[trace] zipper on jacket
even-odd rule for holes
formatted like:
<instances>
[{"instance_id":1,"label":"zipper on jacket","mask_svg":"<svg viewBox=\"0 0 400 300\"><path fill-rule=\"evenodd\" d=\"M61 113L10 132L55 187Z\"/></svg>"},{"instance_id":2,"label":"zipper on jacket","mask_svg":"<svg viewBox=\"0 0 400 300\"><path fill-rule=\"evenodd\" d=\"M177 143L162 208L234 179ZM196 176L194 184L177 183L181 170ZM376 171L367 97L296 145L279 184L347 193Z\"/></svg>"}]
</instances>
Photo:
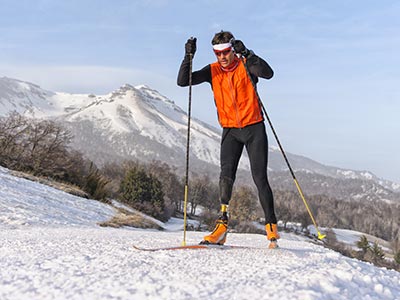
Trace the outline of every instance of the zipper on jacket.
<instances>
[{"instance_id":1,"label":"zipper on jacket","mask_svg":"<svg viewBox=\"0 0 400 300\"><path fill-rule=\"evenodd\" d=\"M234 108L236 117L236 121L238 126L240 129L243 128L243 127L240 120L238 107L237 104L236 98L233 91L234 91L234 89L232 85L232 81L233 73L232 76L228 76L229 87L230 89L232 101Z\"/></svg>"}]
</instances>

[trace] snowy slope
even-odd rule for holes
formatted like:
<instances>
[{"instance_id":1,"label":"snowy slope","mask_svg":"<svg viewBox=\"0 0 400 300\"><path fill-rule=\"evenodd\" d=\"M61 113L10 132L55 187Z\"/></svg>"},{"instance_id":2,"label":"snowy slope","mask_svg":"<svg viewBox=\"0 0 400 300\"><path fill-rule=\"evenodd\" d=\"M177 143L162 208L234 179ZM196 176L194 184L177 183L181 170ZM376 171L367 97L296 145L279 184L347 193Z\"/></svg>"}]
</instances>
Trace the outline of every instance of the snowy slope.
<instances>
[{"instance_id":1,"label":"snowy slope","mask_svg":"<svg viewBox=\"0 0 400 300\"><path fill-rule=\"evenodd\" d=\"M46 100L52 97L54 93L42 89L38 86L34 84L14 79L4 77L0 79L0 115L8 114L11 111L15 111L19 113L28 113L34 116L38 114L45 114L56 109L53 106L53 102Z\"/></svg>"},{"instance_id":2,"label":"snowy slope","mask_svg":"<svg viewBox=\"0 0 400 300\"><path fill-rule=\"evenodd\" d=\"M98 222L104 221L112 217L115 213L115 209L110 206L107 206L97 201L85 199L62 192L53 188L30 181L12 176L8 174L8 170L0 167L0 227L3 229L9 229L25 227L36 227L49 226L54 227L66 225L71 226L88 226L93 227Z\"/></svg>"},{"instance_id":3,"label":"snowy slope","mask_svg":"<svg viewBox=\"0 0 400 300\"><path fill-rule=\"evenodd\" d=\"M0 299L152 299L156 300L165 299L311 299L400 299L400 273L348 258L291 234L283 234L279 250L267 250L265 237L261 235L231 233L228 237L228 244L247 245L253 249L246 249L142 252L132 249L133 244L145 247L180 245L183 236L181 231L155 231L127 229L115 229L98 227L96 223L109 218L113 213L113 209L107 205L69 195L46 186L11 176L6 169L0 167ZM187 243L197 243L204 233L188 232Z\"/></svg>"},{"instance_id":4,"label":"snowy slope","mask_svg":"<svg viewBox=\"0 0 400 300\"><path fill-rule=\"evenodd\" d=\"M186 113L172 102L155 91L145 86L134 87L127 84L117 90L107 95L101 96L92 96L92 103L86 107L82 108L78 111L72 111L68 115L64 115L63 120L72 123L87 120L93 123L95 128L101 128L110 139L115 139L119 136L126 140L125 135L139 135L166 147L181 151L183 154L186 150L186 140L187 120ZM191 134L192 140L191 149L196 158L209 163L217 164L219 155L219 132L214 128L208 127L200 121L193 119Z\"/></svg>"}]
</instances>

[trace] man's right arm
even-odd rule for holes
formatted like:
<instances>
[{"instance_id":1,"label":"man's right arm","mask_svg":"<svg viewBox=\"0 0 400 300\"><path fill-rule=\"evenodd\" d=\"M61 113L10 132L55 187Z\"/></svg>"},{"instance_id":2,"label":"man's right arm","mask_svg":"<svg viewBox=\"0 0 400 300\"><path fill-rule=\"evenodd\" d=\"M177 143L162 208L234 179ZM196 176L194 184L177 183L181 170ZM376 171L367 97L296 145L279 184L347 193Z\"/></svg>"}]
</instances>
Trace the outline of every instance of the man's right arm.
<instances>
[{"instance_id":1,"label":"man's right arm","mask_svg":"<svg viewBox=\"0 0 400 300\"><path fill-rule=\"evenodd\" d=\"M189 77L190 59L188 55L185 55L185 57L180 67L177 79L177 82L178 86L184 87L189 85ZM211 85L211 68L209 64L202 69L198 71L192 72L192 84L195 85L205 82L209 82Z\"/></svg>"}]
</instances>

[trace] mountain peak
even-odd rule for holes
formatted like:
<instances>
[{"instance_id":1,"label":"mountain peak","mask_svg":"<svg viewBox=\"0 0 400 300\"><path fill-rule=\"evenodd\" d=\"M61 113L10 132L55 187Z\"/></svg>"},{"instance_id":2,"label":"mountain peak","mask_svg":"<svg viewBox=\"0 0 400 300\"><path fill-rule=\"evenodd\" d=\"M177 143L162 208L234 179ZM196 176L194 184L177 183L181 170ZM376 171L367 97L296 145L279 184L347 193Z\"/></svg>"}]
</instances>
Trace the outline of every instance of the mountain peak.
<instances>
[{"instance_id":1,"label":"mountain peak","mask_svg":"<svg viewBox=\"0 0 400 300\"><path fill-rule=\"evenodd\" d=\"M152 89L147 85L143 84L135 86L136 89L143 90L154 90Z\"/></svg>"},{"instance_id":2,"label":"mountain peak","mask_svg":"<svg viewBox=\"0 0 400 300\"><path fill-rule=\"evenodd\" d=\"M157 90L153 89L148 86L144 84L134 86L130 84L126 83L112 93L118 95L125 94L128 92L133 92L134 94L139 93L143 96L148 99L154 100L158 100L164 102L174 104L174 101L171 100L164 96L159 92Z\"/></svg>"},{"instance_id":3,"label":"mountain peak","mask_svg":"<svg viewBox=\"0 0 400 300\"><path fill-rule=\"evenodd\" d=\"M1 77L0 80L0 84L1 90L2 92L9 91L7 92L11 91L18 92L20 95L23 91L27 92L28 91L36 93L40 90L40 92L44 92L39 85L24 81L7 77Z\"/></svg>"},{"instance_id":4,"label":"mountain peak","mask_svg":"<svg viewBox=\"0 0 400 300\"><path fill-rule=\"evenodd\" d=\"M38 85L28 82L6 77L0 77L0 115L7 115L11 110L23 114L28 111L32 115L45 111L52 110L53 108L51 104L46 100L55 93L44 90Z\"/></svg>"},{"instance_id":5,"label":"mountain peak","mask_svg":"<svg viewBox=\"0 0 400 300\"><path fill-rule=\"evenodd\" d=\"M136 90L135 87L127 83L126 83L120 87L119 90Z\"/></svg>"},{"instance_id":6,"label":"mountain peak","mask_svg":"<svg viewBox=\"0 0 400 300\"><path fill-rule=\"evenodd\" d=\"M175 105L174 101L173 101L166 97L156 90L151 88L146 85L139 85L135 87L135 88L141 92L143 96L144 96L153 100L156 100Z\"/></svg>"}]
</instances>

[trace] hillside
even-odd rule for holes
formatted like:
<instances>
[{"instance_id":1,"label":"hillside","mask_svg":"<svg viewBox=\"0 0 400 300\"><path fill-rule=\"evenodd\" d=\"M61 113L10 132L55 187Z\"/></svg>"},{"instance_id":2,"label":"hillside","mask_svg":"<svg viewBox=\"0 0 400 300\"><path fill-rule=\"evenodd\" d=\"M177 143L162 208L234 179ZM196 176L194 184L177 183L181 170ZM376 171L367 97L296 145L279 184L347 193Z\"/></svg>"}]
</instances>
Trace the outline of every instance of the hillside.
<instances>
[{"instance_id":1,"label":"hillside","mask_svg":"<svg viewBox=\"0 0 400 300\"><path fill-rule=\"evenodd\" d=\"M14 79L3 77L0 81L0 116L5 116L13 110L30 117L51 119L62 123L74 136L71 146L82 153L100 167L106 163L127 160L138 160L142 162L157 160L169 164L180 174L184 174L186 150L186 140L187 118L186 113L171 100L149 87L142 85L136 87L126 84L116 90L104 95L84 94L72 94L48 91L34 84ZM392 203L400 203L400 184L379 178L370 172L344 169L324 165L311 159L287 152L289 159L304 190L307 195L319 195L324 194L337 199L349 201L381 201ZM206 174L213 180L218 181L219 171L219 154L220 130L213 127L199 120L193 119L191 124L190 171L199 174ZM294 190L294 184L279 149L270 146L269 155L269 165L270 179L273 189ZM239 166L237 183L253 185L249 171L249 163L245 154Z\"/></svg>"},{"instance_id":2,"label":"hillside","mask_svg":"<svg viewBox=\"0 0 400 300\"><path fill-rule=\"evenodd\" d=\"M230 233L227 244L246 245L253 249L247 249L141 252L133 249L132 244L146 247L179 245L182 240L182 232L176 229L176 223L165 224L166 231L140 230L129 228L116 229L100 227L96 224L110 218L115 212L114 208L96 201L76 197L43 185L12 176L7 169L0 168L0 284L0 298L5 300L18 299L212 299L389 299L400 299L400 273L348 258L295 235L283 233L279 250L268 250L264 235ZM205 233L188 231L187 243L197 243Z\"/></svg>"}]
</instances>

